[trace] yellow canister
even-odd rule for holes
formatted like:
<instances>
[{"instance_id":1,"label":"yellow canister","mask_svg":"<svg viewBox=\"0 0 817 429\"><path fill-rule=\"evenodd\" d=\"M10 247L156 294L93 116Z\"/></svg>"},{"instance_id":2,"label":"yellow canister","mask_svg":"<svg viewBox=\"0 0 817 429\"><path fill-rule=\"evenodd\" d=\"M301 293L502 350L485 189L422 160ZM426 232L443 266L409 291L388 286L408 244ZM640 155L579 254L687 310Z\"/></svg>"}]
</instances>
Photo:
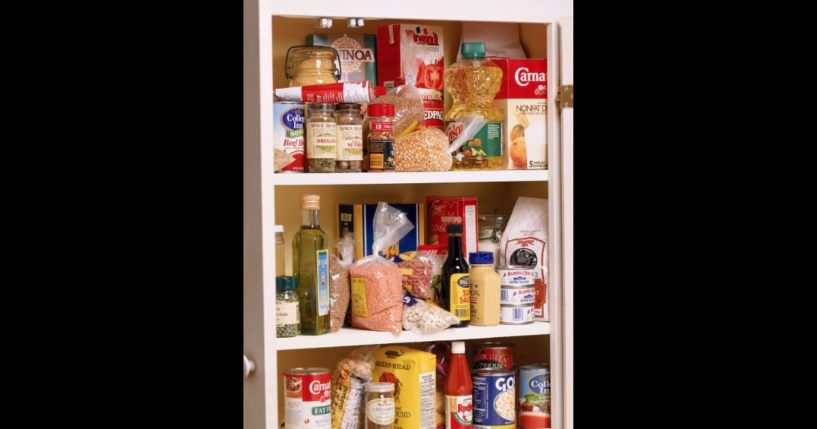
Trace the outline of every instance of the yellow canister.
<instances>
[{"instance_id":1,"label":"yellow canister","mask_svg":"<svg viewBox=\"0 0 817 429\"><path fill-rule=\"evenodd\" d=\"M470 324L478 326L497 326L500 322L500 275L494 270L493 259L493 252L471 252L468 257L471 264L470 277L471 298L470 305Z\"/></svg>"}]
</instances>

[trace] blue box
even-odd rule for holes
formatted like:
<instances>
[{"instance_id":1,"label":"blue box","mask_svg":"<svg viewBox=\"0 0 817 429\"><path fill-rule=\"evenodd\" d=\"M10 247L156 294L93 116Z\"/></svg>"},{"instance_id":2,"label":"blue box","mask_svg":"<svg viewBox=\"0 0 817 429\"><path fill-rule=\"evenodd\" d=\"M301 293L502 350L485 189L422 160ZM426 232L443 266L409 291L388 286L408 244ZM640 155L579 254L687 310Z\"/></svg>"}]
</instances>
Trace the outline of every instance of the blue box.
<instances>
[{"instance_id":1,"label":"blue box","mask_svg":"<svg viewBox=\"0 0 817 429\"><path fill-rule=\"evenodd\" d=\"M340 204L338 210L338 239L342 238L346 232L352 233L355 241L355 260L372 254L373 236L373 218L378 204ZM400 240L398 244L384 251L379 251L380 255L393 261L395 256L408 251L416 251L418 245L425 244L426 205L422 203L416 204L395 204L389 203L389 205L405 213L414 226L413 230Z\"/></svg>"}]
</instances>

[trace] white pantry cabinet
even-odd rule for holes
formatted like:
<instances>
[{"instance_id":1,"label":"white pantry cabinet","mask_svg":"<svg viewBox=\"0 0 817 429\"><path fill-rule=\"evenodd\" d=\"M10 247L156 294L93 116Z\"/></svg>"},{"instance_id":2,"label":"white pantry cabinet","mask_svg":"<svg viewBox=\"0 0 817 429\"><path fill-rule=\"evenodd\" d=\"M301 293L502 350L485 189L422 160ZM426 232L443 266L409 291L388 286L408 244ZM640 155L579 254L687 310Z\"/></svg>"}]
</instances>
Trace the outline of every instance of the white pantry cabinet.
<instances>
[{"instance_id":1,"label":"white pantry cabinet","mask_svg":"<svg viewBox=\"0 0 817 429\"><path fill-rule=\"evenodd\" d=\"M279 429L283 420L282 371L295 366L321 366L331 369L353 347L366 344L415 343L443 340L500 339L516 343L516 362L550 362L552 374L552 428L572 429L572 414L572 200L572 0L446 0L411 0L301 1L244 0L244 349L245 361L244 404L244 427L248 429ZM444 27L446 68L455 60L464 21L519 23L521 40L529 57L548 59L548 170L474 172L417 173L273 174L273 88L287 86L283 70L287 47L303 43L306 34L320 32L315 26L316 17L334 18L333 32L375 34L377 26L392 23L420 23ZM291 274L291 242L300 222L299 196L304 193L321 194L321 224L333 245L337 235L336 209L339 202L424 202L427 195L476 195L479 199L480 212L493 209L510 214L518 196L548 198L549 222L549 299L550 322L538 322L528 325L450 329L428 337L404 332L397 338L388 333L346 329L334 334L277 339L275 329L275 275ZM272 227L278 223L285 227L287 273L275 273L275 235ZM345 27L348 17L365 18L366 26L357 30Z\"/></svg>"}]
</instances>

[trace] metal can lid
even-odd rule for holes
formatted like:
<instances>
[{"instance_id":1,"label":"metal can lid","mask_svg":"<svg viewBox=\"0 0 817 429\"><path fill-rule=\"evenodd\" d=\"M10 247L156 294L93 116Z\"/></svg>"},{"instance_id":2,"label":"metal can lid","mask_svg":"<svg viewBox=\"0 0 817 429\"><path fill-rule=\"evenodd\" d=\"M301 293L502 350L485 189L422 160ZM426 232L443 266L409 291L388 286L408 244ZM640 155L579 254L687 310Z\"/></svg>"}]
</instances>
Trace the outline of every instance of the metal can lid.
<instances>
[{"instance_id":1,"label":"metal can lid","mask_svg":"<svg viewBox=\"0 0 817 429\"><path fill-rule=\"evenodd\" d=\"M480 376L495 376L512 375L516 372L512 369L504 368L479 368L474 370L474 374Z\"/></svg>"},{"instance_id":2,"label":"metal can lid","mask_svg":"<svg viewBox=\"0 0 817 429\"><path fill-rule=\"evenodd\" d=\"M369 392L394 392L394 384L389 382L371 382L366 384L366 390Z\"/></svg>"},{"instance_id":3,"label":"metal can lid","mask_svg":"<svg viewBox=\"0 0 817 429\"><path fill-rule=\"evenodd\" d=\"M542 370L549 371L549 365L545 363L535 363L531 364L522 365L518 368L521 370Z\"/></svg>"},{"instance_id":4,"label":"metal can lid","mask_svg":"<svg viewBox=\"0 0 817 429\"><path fill-rule=\"evenodd\" d=\"M320 374L329 373L329 370L325 368L315 367L296 367L298 368L293 368L285 372L286 375L305 375Z\"/></svg>"},{"instance_id":5,"label":"metal can lid","mask_svg":"<svg viewBox=\"0 0 817 429\"><path fill-rule=\"evenodd\" d=\"M485 342L477 344L475 347L482 348L486 347L497 348L513 348L515 344L509 343L498 342L494 342L488 341L490 342Z\"/></svg>"}]
</instances>

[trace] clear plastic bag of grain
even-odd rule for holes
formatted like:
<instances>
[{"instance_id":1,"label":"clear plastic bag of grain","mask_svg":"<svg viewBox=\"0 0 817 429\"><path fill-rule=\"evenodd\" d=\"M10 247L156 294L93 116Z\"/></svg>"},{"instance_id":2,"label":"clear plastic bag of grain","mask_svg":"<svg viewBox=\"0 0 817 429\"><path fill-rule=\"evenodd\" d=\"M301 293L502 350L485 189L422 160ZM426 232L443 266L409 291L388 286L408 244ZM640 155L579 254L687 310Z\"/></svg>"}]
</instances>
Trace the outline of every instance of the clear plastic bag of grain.
<instances>
[{"instance_id":1,"label":"clear plastic bag of grain","mask_svg":"<svg viewBox=\"0 0 817 429\"><path fill-rule=\"evenodd\" d=\"M449 140L445 132L437 128L425 128L395 138L395 171L417 172L450 171L452 164L452 157L449 151Z\"/></svg>"},{"instance_id":2,"label":"clear plastic bag of grain","mask_svg":"<svg viewBox=\"0 0 817 429\"><path fill-rule=\"evenodd\" d=\"M408 129L414 129L424 120L424 104L418 92L416 98L411 96L411 92L402 91L399 95L384 95L375 99L373 103L385 103L394 105L395 110L395 114L393 122L393 135L398 136Z\"/></svg>"}]
</instances>

